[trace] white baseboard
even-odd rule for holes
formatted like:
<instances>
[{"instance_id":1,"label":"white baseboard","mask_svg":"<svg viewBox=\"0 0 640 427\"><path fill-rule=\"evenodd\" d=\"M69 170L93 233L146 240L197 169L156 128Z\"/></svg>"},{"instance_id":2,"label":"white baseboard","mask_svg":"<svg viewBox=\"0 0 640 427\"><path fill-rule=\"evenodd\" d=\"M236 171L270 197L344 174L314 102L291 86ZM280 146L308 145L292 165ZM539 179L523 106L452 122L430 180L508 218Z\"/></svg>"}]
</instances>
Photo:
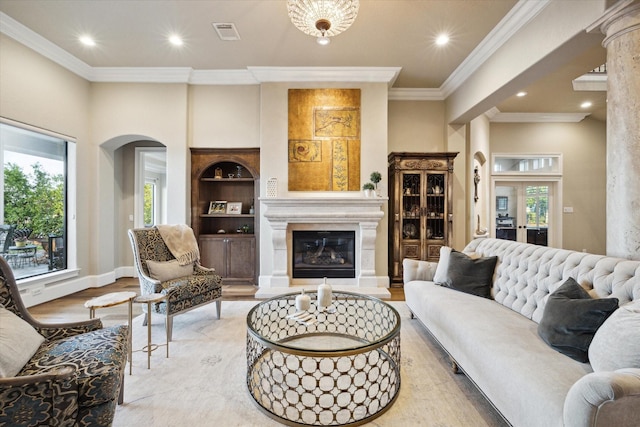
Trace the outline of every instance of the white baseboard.
<instances>
[{"instance_id":1,"label":"white baseboard","mask_svg":"<svg viewBox=\"0 0 640 427\"><path fill-rule=\"evenodd\" d=\"M30 307L57 299L86 289L103 287L113 283L119 278L124 277L133 277L134 269L132 265L131 267L120 267L111 272L98 275L57 279L53 276L48 283L45 279L35 283L19 284L21 298L26 307Z\"/></svg>"}]
</instances>

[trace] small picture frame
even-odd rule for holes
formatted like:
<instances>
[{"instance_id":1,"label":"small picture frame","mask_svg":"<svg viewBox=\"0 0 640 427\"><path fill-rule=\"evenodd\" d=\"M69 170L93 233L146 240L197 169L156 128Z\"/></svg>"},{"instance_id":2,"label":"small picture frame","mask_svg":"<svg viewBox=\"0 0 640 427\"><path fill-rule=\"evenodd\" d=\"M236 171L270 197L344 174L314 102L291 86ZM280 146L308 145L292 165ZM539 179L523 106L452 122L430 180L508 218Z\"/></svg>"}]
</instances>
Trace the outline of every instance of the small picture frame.
<instances>
[{"instance_id":1,"label":"small picture frame","mask_svg":"<svg viewBox=\"0 0 640 427\"><path fill-rule=\"evenodd\" d=\"M211 201L209 205L208 215L222 214L225 214L227 210L227 202L225 201Z\"/></svg>"},{"instance_id":2,"label":"small picture frame","mask_svg":"<svg viewBox=\"0 0 640 427\"><path fill-rule=\"evenodd\" d=\"M242 202L228 202L226 206L226 213L229 214L241 214L242 210Z\"/></svg>"}]
</instances>

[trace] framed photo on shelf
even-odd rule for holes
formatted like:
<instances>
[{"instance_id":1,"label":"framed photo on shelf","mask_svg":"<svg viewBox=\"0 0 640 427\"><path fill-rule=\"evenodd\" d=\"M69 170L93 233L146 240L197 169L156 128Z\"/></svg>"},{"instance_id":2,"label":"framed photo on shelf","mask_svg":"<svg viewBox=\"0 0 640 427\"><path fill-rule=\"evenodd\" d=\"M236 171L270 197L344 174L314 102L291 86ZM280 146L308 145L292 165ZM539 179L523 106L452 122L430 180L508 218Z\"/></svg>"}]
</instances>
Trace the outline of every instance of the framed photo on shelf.
<instances>
[{"instance_id":1,"label":"framed photo on shelf","mask_svg":"<svg viewBox=\"0 0 640 427\"><path fill-rule=\"evenodd\" d=\"M226 206L226 213L229 214L241 214L242 210L242 202L228 202Z\"/></svg>"},{"instance_id":2,"label":"framed photo on shelf","mask_svg":"<svg viewBox=\"0 0 640 427\"><path fill-rule=\"evenodd\" d=\"M225 201L211 201L209 207L208 213L209 215L216 214L225 214L227 211L227 202Z\"/></svg>"}]
</instances>

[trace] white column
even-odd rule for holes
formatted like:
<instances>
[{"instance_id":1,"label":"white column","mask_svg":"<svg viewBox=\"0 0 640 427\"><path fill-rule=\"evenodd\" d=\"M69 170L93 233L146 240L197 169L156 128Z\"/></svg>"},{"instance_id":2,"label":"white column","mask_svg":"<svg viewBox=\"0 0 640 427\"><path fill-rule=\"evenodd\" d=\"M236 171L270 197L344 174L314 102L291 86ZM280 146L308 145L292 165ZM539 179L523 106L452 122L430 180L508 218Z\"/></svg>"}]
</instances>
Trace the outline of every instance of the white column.
<instances>
[{"instance_id":1,"label":"white column","mask_svg":"<svg viewBox=\"0 0 640 427\"><path fill-rule=\"evenodd\" d=\"M273 267L272 276L270 282L271 287L288 287L290 283L288 273L288 262L289 258L287 255L287 221L277 221L270 223L272 229L273 259Z\"/></svg>"},{"instance_id":2,"label":"white column","mask_svg":"<svg viewBox=\"0 0 640 427\"><path fill-rule=\"evenodd\" d=\"M375 268L375 263L376 249L375 251L378 221L372 222L366 222L364 221L359 223L360 243L360 248L361 252L360 261L360 268L358 278L358 286L363 287L374 287L378 286Z\"/></svg>"},{"instance_id":3,"label":"white column","mask_svg":"<svg viewBox=\"0 0 640 427\"><path fill-rule=\"evenodd\" d=\"M607 100L607 255L640 260L640 169L640 1L635 0L622 9L612 13L601 26L602 32L606 35L603 45L607 50L607 73L608 77Z\"/></svg>"}]
</instances>

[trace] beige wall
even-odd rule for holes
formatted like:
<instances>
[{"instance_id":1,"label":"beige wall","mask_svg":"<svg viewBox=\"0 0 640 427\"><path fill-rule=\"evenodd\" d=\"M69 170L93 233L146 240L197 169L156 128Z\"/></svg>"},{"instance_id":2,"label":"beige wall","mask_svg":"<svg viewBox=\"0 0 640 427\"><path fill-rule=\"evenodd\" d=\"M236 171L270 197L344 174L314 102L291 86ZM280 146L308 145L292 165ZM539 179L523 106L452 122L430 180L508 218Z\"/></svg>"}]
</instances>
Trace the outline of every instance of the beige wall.
<instances>
[{"instance_id":1,"label":"beige wall","mask_svg":"<svg viewBox=\"0 0 640 427\"><path fill-rule=\"evenodd\" d=\"M260 146L260 85L232 86L208 86L196 85L189 88L189 146L193 147L242 148Z\"/></svg>"},{"instance_id":2,"label":"beige wall","mask_svg":"<svg viewBox=\"0 0 640 427\"><path fill-rule=\"evenodd\" d=\"M145 139L158 141L168 148L169 222L189 222L189 147L262 147L261 178L279 177L281 195L286 195L287 88L292 87L358 87L362 89L362 180L366 181L372 170L383 172L382 192L387 196L387 153L394 151L461 151L456 163L456 247L464 245L468 239L465 223L469 224L470 208L465 193L469 184L469 159L474 157L465 146L469 139L467 128L446 126L444 102L387 101L387 84L264 84L260 86L190 86L183 84L144 84L90 83L8 38L0 34L0 116L72 136L77 140L77 196L78 262L81 277L88 277L87 286L100 285L115 277L114 270L130 266L129 249L125 231L128 227L133 173L129 169L130 152L117 148L130 142ZM587 119L577 124L490 124L491 150L499 152L562 152L564 156L564 205L574 207L574 214L565 214L563 238L565 247L604 254L605 240L605 124ZM378 242L377 275L386 274L387 242L384 238ZM387 234L386 216L378 231L383 237ZM261 180L263 194L266 179Z\"/></svg>"},{"instance_id":3,"label":"beige wall","mask_svg":"<svg viewBox=\"0 0 640 427\"><path fill-rule=\"evenodd\" d=\"M444 118L445 106L443 101L388 101L388 108L388 148L389 153L394 152L437 152L446 151Z\"/></svg>"},{"instance_id":4,"label":"beige wall","mask_svg":"<svg viewBox=\"0 0 640 427\"><path fill-rule=\"evenodd\" d=\"M77 197L77 212L76 227L79 236L90 236L96 225L93 215L84 214L95 211L96 157L89 140L89 130L90 116L89 111L90 83L46 59L8 37L0 34L0 116L73 137L76 141L78 163L76 167L77 183L77 193L83 197ZM78 266L81 270L80 275L94 274L96 270L97 247L91 239L78 238L77 256Z\"/></svg>"},{"instance_id":5,"label":"beige wall","mask_svg":"<svg viewBox=\"0 0 640 427\"><path fill-rule=\"evenodd\" d=\"M491 149L493 153L563 153L563 206L573 207L574 213L563 213L563 248L580 251L584 249L589 253L606 254L606 125L602 122L588 118L579 123L511 124L494 122L491 126Z\"/></svg>"}]
</instances>

